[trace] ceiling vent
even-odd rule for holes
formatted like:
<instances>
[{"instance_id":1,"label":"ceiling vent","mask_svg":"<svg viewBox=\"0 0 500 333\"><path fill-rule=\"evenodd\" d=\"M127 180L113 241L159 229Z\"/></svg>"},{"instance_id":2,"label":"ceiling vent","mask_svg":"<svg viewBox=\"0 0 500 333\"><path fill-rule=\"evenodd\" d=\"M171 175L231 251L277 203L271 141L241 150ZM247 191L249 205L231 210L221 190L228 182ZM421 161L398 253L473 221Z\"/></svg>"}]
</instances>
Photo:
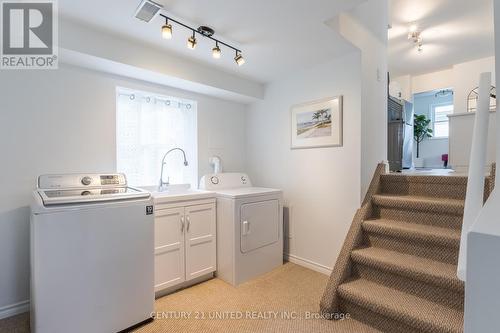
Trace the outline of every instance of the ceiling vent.
<instances>
[{"instance_id":1,"label":"ceiling vent","mask_svg":"<svg viewBox=\"0 0 500 333\"><path fill-rule=\"evenodd\" d=\"M145 22L150 22L159 12L163 7L163 6L153 1L149 0L142 0L135 13L135 17Z\"/></svg>"}]
</instances>

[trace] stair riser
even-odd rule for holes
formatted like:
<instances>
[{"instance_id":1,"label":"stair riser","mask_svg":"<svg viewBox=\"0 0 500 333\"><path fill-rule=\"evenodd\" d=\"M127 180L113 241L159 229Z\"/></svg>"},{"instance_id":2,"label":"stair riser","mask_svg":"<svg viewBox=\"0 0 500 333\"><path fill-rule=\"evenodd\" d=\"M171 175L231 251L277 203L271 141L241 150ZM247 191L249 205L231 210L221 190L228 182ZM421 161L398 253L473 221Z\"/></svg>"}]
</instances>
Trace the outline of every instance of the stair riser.
<instances>
[{"instance_id":1,"label":"stair riser","mask_svg":"<svg viewBox=\"0 0 500 333\"><path fill-rule=\"evenodd\" d=\"M409 210L398 208L374 206L373 210L374 218L382 219L395 220L426 225L438 226L439 227L457 229L461 229L463 222L463 216L459 215L445 214L440 214L413 210Z\"/></svg>"},{"instance_id":2,"label":"stair riser","mask_svg":"<svg viewBox=\"0 0 500 333\"><path fill-rule=\"evenodd\" d=\"M398 238L388 236L380 234L369 233L365 232L364 235L364 244L367 246L371 246L390 250L426 258L447 263L456 265L458 260L458 249L456 249L429 243L425 243L408 239Z\"/></svg>"},{"instance_id":3,"label":"stair riser","mask_svg":"<svg viewBox=\"0 0 500 333\"><path fill-rule=\"evenodd\" d=\"M464 200L466 193L466 185L445 184L433 183L407 182L402 182L383 179L381 183L381 192L384 194L407 195L424 196L428 197L447 198Z\"/></svg>"},{"instance_id":4,"label":"stair riser","mask_svg":"<svg viewBox=\"0 0 500 333\"><path fill-rule=\"evenodd\" d=\"M387 317L355 304L341 298L340 302L340 306L341 312L350 314L348 315L353 318L360 320L364 323L373 327L385 333L422 333L422 331L411 327Z\"/></svg>"},{"instance_id":5,"label":"stair riser","mask_svg":"<svg viewBox=\"0 0 500 333\"><path fill-rule=\"evenodd\" d=\"M379 269L370 267L366 265L355 263L352 268L353 276L366 279L382 285L424 298L439 304L457 309L458 310L463 311L464 301L464 296L463 289L459 292L450 289L446 289L431 283L422 282L412 278L406 277Z\"/></svg>"}]
</instances>

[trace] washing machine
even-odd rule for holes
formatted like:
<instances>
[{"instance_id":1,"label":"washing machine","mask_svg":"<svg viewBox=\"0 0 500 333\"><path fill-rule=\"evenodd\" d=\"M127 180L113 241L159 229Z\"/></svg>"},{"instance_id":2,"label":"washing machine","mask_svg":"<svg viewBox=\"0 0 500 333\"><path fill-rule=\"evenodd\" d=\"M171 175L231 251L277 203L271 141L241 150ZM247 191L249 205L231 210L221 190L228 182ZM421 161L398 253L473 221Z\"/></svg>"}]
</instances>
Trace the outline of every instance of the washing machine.
<instances>
[{"instance_id":1,"label":"washing machine","mask_svg":"<svg viewBox=\"0 0 500 333\"><path fill-rule=\"evenodd\" d=\"M235 286L283 265L283 198L282 191L277 189L258 187L253 186L247 174L243 173L219 173L202 176L199 188L216 192L217 204L217 277Z\"/></svg>"},{"instance_id":2,"label":"washing machine","mask_svg":"<svg viewBox=\"0 0 500 333\"><path fill-rule=\"evenodd\" d=\"M149 192L128 186L124 174L85 174L43 175L38 178L38 188L33 193L30 228L31 244L31 332L38 333L100 333L117 332L150 321L154 308L154 220L153 201Z\"/></svg>"}]
</instances>

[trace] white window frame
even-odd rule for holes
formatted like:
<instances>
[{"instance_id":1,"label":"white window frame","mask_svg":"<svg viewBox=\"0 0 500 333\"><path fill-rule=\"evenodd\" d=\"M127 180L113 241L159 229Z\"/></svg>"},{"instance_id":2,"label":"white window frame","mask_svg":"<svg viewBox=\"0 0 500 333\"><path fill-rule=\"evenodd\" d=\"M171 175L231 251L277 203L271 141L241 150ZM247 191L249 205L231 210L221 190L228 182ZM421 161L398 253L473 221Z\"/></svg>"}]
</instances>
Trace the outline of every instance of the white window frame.
<instances>
[{"instance_id":1,"label":"white window frame","mask_svg":"<svg viewBox=\"0 0 500 333\"><path fill-rule=\"evenodd\" d=\"M430 105L430 109L429 111L432 124L433 135L431 139L448 139L449 137L449 130L447 136L436 136L436 130L435 123L436 125L435 114L435 109L439 107L447 106L451 106L451 115L453 112L454 107L453 100L451 103L445 102L447 103L438 103ZM448 127L449 125L449 117L447 121L441 121L438 123L448 123Z\"/></svg>"}]
</instances>

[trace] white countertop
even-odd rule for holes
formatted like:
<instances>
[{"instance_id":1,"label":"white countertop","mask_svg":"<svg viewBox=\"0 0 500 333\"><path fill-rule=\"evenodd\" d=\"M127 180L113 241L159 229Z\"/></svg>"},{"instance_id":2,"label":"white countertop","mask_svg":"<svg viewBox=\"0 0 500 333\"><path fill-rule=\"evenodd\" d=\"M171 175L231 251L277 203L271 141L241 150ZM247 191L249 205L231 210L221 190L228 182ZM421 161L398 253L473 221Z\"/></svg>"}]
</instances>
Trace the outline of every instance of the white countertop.
<instances>
[{"instance_id":1,"label":"white countertop","mask_svg":"<svg viewBox=\"0 0 500 333\"><path fill-rule=\"evenodd\" d=\"M157 186L145 186L139 187L145 190L149 191L154 199L155 204L167 203L183 201L188 201L215 198L216 194L215 192L195 189L191 189L189 184L174 184L167 186L166 190L160 192Z\"/></svg>"}]
</instances>

